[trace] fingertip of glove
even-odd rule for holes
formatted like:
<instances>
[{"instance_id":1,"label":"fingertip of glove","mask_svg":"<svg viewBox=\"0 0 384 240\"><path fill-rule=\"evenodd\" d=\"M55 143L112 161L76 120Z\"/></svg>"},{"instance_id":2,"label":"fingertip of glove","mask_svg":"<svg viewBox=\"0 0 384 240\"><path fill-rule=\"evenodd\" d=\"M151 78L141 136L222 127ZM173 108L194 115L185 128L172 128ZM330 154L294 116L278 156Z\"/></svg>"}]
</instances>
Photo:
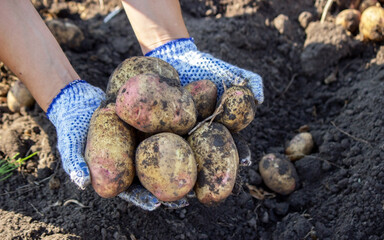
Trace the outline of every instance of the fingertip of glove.
<instances>
[{"instance_id":1,"label":"fingertip of glove","mask_svg":"<svg viewBox=\"0 0 384 240\"><path fill-rule=\"evenodd\" d=\"M70 174L71 181L75 183L81 190L83 190L91 183L91 179L89 175L90 174L88 174L81 170L76 170L78 171L72 171Z\"/></svg>"}]
</instances>

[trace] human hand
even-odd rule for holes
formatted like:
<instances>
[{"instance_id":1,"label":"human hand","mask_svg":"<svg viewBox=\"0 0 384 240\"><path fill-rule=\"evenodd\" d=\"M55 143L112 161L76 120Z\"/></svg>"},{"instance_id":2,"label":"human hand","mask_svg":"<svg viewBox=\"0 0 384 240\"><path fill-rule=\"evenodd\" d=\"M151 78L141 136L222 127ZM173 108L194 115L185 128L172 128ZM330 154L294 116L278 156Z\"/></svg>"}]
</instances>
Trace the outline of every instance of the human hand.
<instances>
[{"instance_id":1,"label":"human hand","mask_svg":"<svg viewBox=\"0 0 384 240\"><path fill-rule=\"evenodd\" d=\"M87 134L91 118L93 113L100 104L105 98L104 92L100 89L91 85L83 80L75 80L62 89L60 93L54 98L47 111L47 116L56 128L57 136L57 147L60 154L63 167L65 171L73 182L82 189L85 189L91 182L89 170L83 156L84 147L86 142Z\"/></svg>"},{"instance_id":2,"label":"human hand","mask_svg":"<svg viewBox=\"0 0 384 240\"><path fill-rule=\"evenodd\" d=\"M171 41L147 53L146 56L159 58L171 64L178 72L183 86L191 82L204 79L210 80L214 82L218 88L218 97L224 93L223 80L227 87L235 83L239 84L245 82L247 86L251 89L259 105L264 101L262 78L257 74L240 68L215 58L209 54L198 51L196 46L192 38L184 38Z\"/></svg>"}]
</instances>

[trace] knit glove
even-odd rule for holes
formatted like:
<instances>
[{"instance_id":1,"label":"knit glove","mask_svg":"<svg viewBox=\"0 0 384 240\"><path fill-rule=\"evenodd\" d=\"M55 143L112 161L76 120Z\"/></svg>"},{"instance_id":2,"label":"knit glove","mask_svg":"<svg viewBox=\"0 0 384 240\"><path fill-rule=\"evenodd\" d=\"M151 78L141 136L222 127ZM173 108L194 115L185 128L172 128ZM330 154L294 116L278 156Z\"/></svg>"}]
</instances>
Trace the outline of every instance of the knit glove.
<instances>
[{"instance_id":1,"label":"knit glove","mask_svg":"<svg viewBox=\"0 0 384 240\"><path fill-rule=\"evenodd\" d=\"M61 158L63 167L65 171L73 182L83 190L90 184L91 180L89 170L83 156L86 140L91 118L93 113L105 98L105 93L100 89L91 85L83 80L75 80L62 89L58 95L54 98L47 111L47 116L56 128L58 140L57 145ZM133 185L124 192L118 195L119 197L145 210L151 211L157 208L161 205L171 208L180 208L189 205L187 201L183 199L173 202L161 202L147 190L140 185Z\"/></svg>"},{"instance_id":2,"label":"knit glove","mask_svg":"<svg viewBox=\"0 0 384 240\"><path fill-rule=\"evenodd\" d=\"M219 97L224 93L223 81L229 87L235 83L239 84L245 82L247 86L251 89L259 105L264 101L262 78L257 74L237 67L215 58L209 54L198 51L193 39L194 38L183 38L181 39L173 40L147 53L146 56L159 58L167 62L175 68L179 74L180 79L182 86L194 81L205 79L213 81L216 85L218 89L218 95Z\"/></svg>"},{"instance_id":3,"label":"knit glove","mask_svg":"<svg viewBox=\"0 0 384 240\"><path fill-rule=\"evenodd\" d=\"M104 92L100 89L91 85L83 80L75 80L62 89L60 93L54 98L47 111L47 116L56 128L57 136L57 147L61 157L63 168L73 182L82 189L84 189L91 183L89 170L83 156L90 121L93 113L105 97Z\"/></svg>"}]
</instances>

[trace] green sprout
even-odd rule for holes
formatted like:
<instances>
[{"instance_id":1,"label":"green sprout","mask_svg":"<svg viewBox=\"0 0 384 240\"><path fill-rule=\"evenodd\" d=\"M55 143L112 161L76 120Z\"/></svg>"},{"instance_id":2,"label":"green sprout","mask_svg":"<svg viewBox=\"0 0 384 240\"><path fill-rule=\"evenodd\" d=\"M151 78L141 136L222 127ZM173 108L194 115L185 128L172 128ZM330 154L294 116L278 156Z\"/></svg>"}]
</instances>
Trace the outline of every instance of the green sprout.
<instances>
[{"instance_id":1,"label":"green sprout","mask_svg":"<svg viewBox=\"0 0 384 240\"><path fill-rule=\"evenodd\" d=\"M0 177L2 177L0 180L1 181L2 181L10 177L13 173L12 171L16 169L20 166L25 163L25 161L37 154L39 152L35 152L24 158L20 158L20 157L16 160L15 160L19 153L18 153L11 158L8 157L0 160Z\"/></svg>"}]
</instances>

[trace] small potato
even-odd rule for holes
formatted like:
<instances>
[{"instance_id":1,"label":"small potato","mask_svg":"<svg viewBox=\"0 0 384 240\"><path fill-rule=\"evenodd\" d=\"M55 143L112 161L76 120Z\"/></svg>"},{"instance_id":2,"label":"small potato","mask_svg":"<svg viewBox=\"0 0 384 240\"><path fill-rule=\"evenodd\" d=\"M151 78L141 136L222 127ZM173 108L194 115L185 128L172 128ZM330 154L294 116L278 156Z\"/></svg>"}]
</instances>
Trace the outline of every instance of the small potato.
<instances>
[{"instance_id":1,"label":"small potato","mask_svg":"<svg viewBox=\"0 0 384 240\"><path fill-rule=\"evenodd\" d=\"M378 4L378 1L376 0L362 0L360 4L359 8L358 8L361 13L366 9L371 6L374 6Z\"/></svg>"},{"instance_id":2,"label":"small potato","mask_svg":"<svg viewBox=\"0 0 384 240\"><path fill-rule=\"evenodd\" d=\"M346 9L342 11L336 16L335 24L336 23L337 25L341 25L343 28L351 33L356 33L359 27L360 19L361 15L360 11L359 11L355 9Z\"/></svg>"},{"instance_id":3,"label":"small potato","mask_svg":"<svg viewBox=\"0 0 384 240\"><path fill-rule=\"evenodd\" d=\"M263 157L259 163L259 168L260 174L265 184L273 191L282 195L288 195L294 191L298 183L298 178L296 170L293 164L289 161L285 159L279 158L274 154L268 154Z\"/></svg>"},{"instance_id":4,"label":"small potato","mask_svg":"<svg viewBox=\"0 0 384 240\"><path fill-rule=\"evenodd\" d=\"M107 198L114 197L128 188L132 183L135 173L134 163L135 145L135 130L124 122L115 114L115 104L108 104L107 106L101 105L94 113L91 119L87 140L85 152L85 159L89 167L93 189L102 197Z\"/></svg>"},{"instance_id":5,"label":"small potato","mask_svg":"<svg viewBox=\"0 0 384 240\"><path fill-rule=\"evenodd\" d=\"M205 123L190 135L187 139L195 154L198 170L197 168L198 173L196 185L194 189L197 197L200 202L208 206L216 204L226 199L232 192L236 179L239 163L239 158L235 143L228 129L222 124L216 122L210 123Z\"/></svg>"},{"instance_id":6,"label":"small potato","mask_svg":"<svg viewBox=\"0 0 384 240\"><path fill-rule=\"evenodd\" d=\"M312 136L310 133L306 132L302 132L294 136L290 142L289 143L285 150L285 153L290 159L292 161L298 160L306 155L310 154L314 145Z\"/></svg>"},{"instance_id":7,"label":"small potato","mask_svg":"<svg viewBox=\"0 0 384 240\"><path fill-rule=\"evenodd\" d=\"M253 120L255 116L256 110L256 103L252 91L248 88L244 86L232 86L226 90L220 100L219 105L222 104L223 112L217 116L215 120L223 124L232 132L239 132L250 124Z\"/></svg>"},{"instance_id":8,"label":"small potato","mask_svg":"<svg viewBox=\"0 0 384 240\"><path fill-rule=\"evenodd\" d=\"M148 138L141 142L137 148L136 153L136 166L138 178L143 186L160 200L165 201L175 201L180 199L186 195L192 189L195 184L197 176L196 165L194 154L191 148L184 138L172 133L159 133Z\"/></svg>"},{"instance_id":9,"label":"small potato","mask_svg":"<svg viewBox=\"0 0 384 240\"><path fill-rule=\"evenodd\" d=\"M121 86L129 79L137 75L147 73L151 73L156 74L164 78L174 79L180 83L179 76L176 70L168 63L158 58L152 57L136 56L127 59L120 63L110 76L108 83L106 92L107 96L108 102L112 102L115 101L118 92Z\"/></svg>"},{"instance_id":10,"label":"small potato","mask_svg":"<svg viewBox=\"0 0 384 240\"><path fill-rule=\"evenodd\" d=\"M11 112L19 112L22 107L31 107L35 102L35 100L29 91L26 87L21 81L17 80L11 87L7 95L7 105Z\"/></svg>"},{"instance_id":11,"label":"small potato","mask_svg":"<svg viewBox=\"0 0 384 240\"><path fill-rule=\"evenodd\" d=\"M373 6L369 7L362 13L360 21L359 29L361 34L363 35L364 39L374 41L380 41L384 40L384 10L382 7L378 6Z\"/></svg>"},{"instance_id":12,"label":"small potato","mask_svg":"<svg viewBox=\"0 0 384 240\"><path fill-rule=\"evenodd\" d=\"M85 38L83 33L79 27L74 24L67 21L57 20L58 19L53 19L48 21L47 20L46 24L49 29L52 33L58 42L59 44L66 45L71 48L76 49L80 47L82 42Z\"/></svg>"},{"instance_id":13,"label":"small potato","mask_svg":"<svg viewBox=\"0 0 384 240\"><path fill-rule=\"evenodd\" d=\"M200 80L198 81L192 82L183 87L184 89L191 93L192 96L195 103L196 108L197 112L197 119L200 121L212 115L215 109L217 97L217 87L212 81L208 80Z\"/></svg>"},{"instance_id":14,"label":"small potato","mask_svg":"<svg viewBox=\"0 0 384 240\"><path fill-rule=\"evenodd\" d=\"M190 93L182 88L176 80L166 79L154 74L140 74L131 78L121 87L116 100L116 111L118 116L125 122L143 132L148 133L171 132L181 135L185 134L196 124L196 111L194 102Z\"/></svg>"}]
</instances>

